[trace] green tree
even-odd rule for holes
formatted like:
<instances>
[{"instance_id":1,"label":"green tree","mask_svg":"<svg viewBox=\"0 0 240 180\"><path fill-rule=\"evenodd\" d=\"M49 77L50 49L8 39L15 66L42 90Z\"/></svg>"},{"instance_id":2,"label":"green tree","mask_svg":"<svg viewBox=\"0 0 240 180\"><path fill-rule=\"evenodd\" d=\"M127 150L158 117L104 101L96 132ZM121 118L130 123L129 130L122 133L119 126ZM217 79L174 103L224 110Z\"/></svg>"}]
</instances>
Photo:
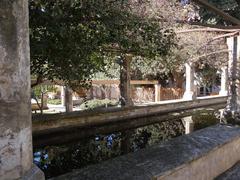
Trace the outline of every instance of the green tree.
<instances>
[{"instance_id":1,"label":"green tree","mask_svg":"<svg viewBox=\"0 0 240 180\"><path fill-rule=\"evenodd\" d=\"M92 1L85 0L81 1L77 0L69 1L58 0L54 1L40 0L29 0L30 20L31 61L31 73L36 76L39 82L44 79L52 80L57 79L63 80L66 84L74 87L74 85L86 86L91 79L94 73L104 70L105 63L104 58L110 55L120 55L128 53L154 58L163 55L167 55L174 43L174 32L169 29L164 29L156 19L143 16L137 13L139 6L134 6L128 1L123 0L105 1L98 0ZM75 83L72 85L73 79Z\"/></svg>"}]
</instances>

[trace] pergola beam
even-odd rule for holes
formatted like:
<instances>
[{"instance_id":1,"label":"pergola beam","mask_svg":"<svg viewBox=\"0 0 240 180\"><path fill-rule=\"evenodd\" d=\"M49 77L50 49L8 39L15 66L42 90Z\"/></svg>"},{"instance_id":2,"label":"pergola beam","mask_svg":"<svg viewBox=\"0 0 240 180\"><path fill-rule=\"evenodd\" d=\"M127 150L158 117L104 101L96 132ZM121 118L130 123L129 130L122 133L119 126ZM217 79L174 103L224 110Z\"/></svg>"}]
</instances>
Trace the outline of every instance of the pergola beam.
<instances>
[{"instance_id":1,"label":"pergola beam","mask_svg":"<svg viewBox=\"0 0 240 180\"><path fill-rule=\"evenodd\" d=\"M220 16L227 21L234 23L232 24L240 25L240 20L232 16L231 16L223 11L217 8L209 3L205 0L192 0L195 2L200 5L201 5L207 9L215 13Z\"/></svg>"},{"instance_id":2,"label":"pergola beam","mask_svg":"<svg viewBox=\"0 0 240 180\"><path fill-rule=\"evenodd\" d=\"M240 31L240 29L226 29L210 28L197 28L195 29L189 29L176 31L176 34L186 33L197 32L204 32L202 31L207 32L218 32L229 33L233 33L239 31Z\"/></svg>"},{"instance_id":3,"label":"pergola beam","mask_svg":"<svg viewBox=\"0 0 240 180\"><path fill-rule=\"evenodd\" d=\"M198 22L189 22L182 20L177 20L176 23L185 24L196 26L202 26L204 27L217 29L234 31L235 30L240 30L240 25L228 26L220 25L216 25L204 23Z\"/></svg>"}]
</instances>

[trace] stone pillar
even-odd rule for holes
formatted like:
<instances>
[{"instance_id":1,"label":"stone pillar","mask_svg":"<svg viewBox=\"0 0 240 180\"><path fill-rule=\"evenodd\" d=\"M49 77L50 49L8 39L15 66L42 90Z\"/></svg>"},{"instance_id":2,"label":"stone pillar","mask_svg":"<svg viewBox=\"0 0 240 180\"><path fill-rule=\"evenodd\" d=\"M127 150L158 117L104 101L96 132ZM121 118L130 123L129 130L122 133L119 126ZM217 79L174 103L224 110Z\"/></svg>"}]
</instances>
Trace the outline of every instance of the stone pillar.
<instances>
[{"instance_id":1,"label":"stone pillar","mask_svg":"<svg viewBox=\"0 0 240 180\"><path fill-rule=\"evenodd\" d=\"M33 165L32 144L31 104L30 94L31 96L30 85L30 67L29 44L28 10L28 1L24 0L16 0L12 1L8 0L1 0L0 3L0 180L11 179L44 179L44 175L38 168Z\"/></svg>"},{"instance_id":2,"label":"stone pillar","mask_svg":"<svg viewBox=\"0 0 240 180\"><path fill-rule=\"evenodd\" d=\"M219 95L226 96L228 95L228 70L227 66L223 67L221 69L221 89L219 93Z\"/></svg>"},{"instance_id":3,"label":"stone pillar","mask_svg":"<svg viewBox=\"0 0 240 180\"><path fill-rule=\"evenodd\" d=\"M231 37L227 39L227 43L229 50L229 56L228 71L229 77L228 98L227 105L224 111L224 118L226 123L230 123L234 124L236 123L240 124L240 98L239 69L239 62L238 62L240 55L240 36L234 36L236 37Z\"/></svg>"},{"instance_id":4,"label":"stone pillar","mask_svg":"<svg viewBox=\"0 0 240 180\"><path fill-rule=\"evenodd\" d=\"M185 73L186 79L186 83L185 92L183 96L183 99L186 100L192 100L196 98L196 94L194 84L194 68L193 68L191 63L185 63L186 72Z\"/></svg>"},{"instance_id":5,"label":"stone pillar","mask_svg":"<svg viewBox=\"0 0 240 180\"><path fill-rule=\"evenodd\" d=\"M189 134L193 132L194 130L194 123L192 119L192 116L187 116L189 117L184 117L183 119L185 126L185 134Z\"/></svg>"},{"instance_id":6,"label":"stone pillar","mask_svg":"<svg viewBox=\"0 0 240 180\"><path fill-rule=\"evenodd\" d=\"M72 90L70 88L66 87L65 92L65 100L66 108L66 112L72 112L73 110L73 105Z\"/></svg>"},{"instance_id":7,"label":"stone pillar","mask_svg":"<svg viewBox=\"0 0 240 180\"><path fill-rule=\"evenodd\" d=\"M159 102L160 100L160 95L161 85L160 84L156 84L154 85L155 89L155 102Z\"/></svg>"},{"instance_id":8,"label":"stone pillar","mask_svg":"<svg viewBox=\"0 0 240 180\"><path fill-rule=\"evenodd\" d=\"M121 67L120 74L120 85L121 101L121 105L124 106L132 106L133 104L131 97L131 87L130 80L131 82L130 71L130 64L132 59L132 55L127 54L124 58L123 56Z\"/></svg>"},{"instance_id":9,"label":"stone pillar","mask_svg":"<svg viewBox=\"0 0 240 180\"><path fill-rule=\"evenodd\" d=\"M126 130L122 132L121 133L121 152L124 154L126 154L130 152L131 150L131 138L134 132L134 130Z\"/></svg>"},{"instance_id":10,"label":"stone pillar","mask_svg":"<svg viewBox=\"0 0 240 180\"><path fill-rule=\"evenodd\" d=\"M61 86L61 105L64 106L65 106L65 87L63 86Z\"/></svg>"}]
</instances>

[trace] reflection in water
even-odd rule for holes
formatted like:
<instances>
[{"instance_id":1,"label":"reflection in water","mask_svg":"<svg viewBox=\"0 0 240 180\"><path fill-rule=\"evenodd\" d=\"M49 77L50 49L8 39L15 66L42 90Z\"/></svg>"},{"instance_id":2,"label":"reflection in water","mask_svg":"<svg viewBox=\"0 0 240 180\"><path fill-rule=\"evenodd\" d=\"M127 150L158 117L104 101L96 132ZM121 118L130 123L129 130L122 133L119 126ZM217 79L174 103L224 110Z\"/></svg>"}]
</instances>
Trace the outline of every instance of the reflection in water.
<instances>
[{"instance_id":1,"label":"reflection in water","mask_svg":"<svg viewBox=\"0 0 240 180\"><path fill-rule=\"evenodd\" d=\"M142 127L136 129L128 130L122 132L118 132L106 135L97 135L94 137L85 138L78 142L69 145L55 146L50 146L39 149L34 149L34 163L36 164L44 171L46 178L57 176L71 171L74 169L78 169L86 166L91 164L95 164L130 152L134 152L140 150L138 149L146 148L159 142L168 140L175 137L182 135L185 131L183 124L181 120L174 120L176 121L163 122L150 125ZM197 129L199 129L216 123L219 121L212 115L204 114L200 116L193 117Z\"/></svg>"}]
</instances>

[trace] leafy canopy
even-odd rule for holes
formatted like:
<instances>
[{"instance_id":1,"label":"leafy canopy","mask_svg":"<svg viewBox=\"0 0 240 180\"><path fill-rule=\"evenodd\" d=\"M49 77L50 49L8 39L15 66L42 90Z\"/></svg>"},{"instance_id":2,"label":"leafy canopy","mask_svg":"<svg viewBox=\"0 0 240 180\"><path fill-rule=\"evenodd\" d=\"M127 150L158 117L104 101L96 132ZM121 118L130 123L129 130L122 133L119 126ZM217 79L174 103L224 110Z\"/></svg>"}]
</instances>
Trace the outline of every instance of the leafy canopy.
<instances>
[{"instance_id":1,"label":"leafy canopy","mask_svg":"<svg viewBox=\"0 0 240 180\"><path fill-rule=\"evenodd\" d=\"M73 86L72 81L77 82L78 85L85 87L95 72L104 71L104 58L113 53L119 55L129 53L154 58L157 56L167 55L172 46L174 46L174 34L172 30L162 28L160 23L156 19L143 16L138 13L138 6L133 6L128 0L105 0L107 1L97 0L92 1L86 0L73 0L69 1L59 0L52 1L44 0L29 0L30 24L31 58L31 73L40 79L45 78L51 80L58 79L62 80L68 85Z\"/></svg>"}]
</instances>

